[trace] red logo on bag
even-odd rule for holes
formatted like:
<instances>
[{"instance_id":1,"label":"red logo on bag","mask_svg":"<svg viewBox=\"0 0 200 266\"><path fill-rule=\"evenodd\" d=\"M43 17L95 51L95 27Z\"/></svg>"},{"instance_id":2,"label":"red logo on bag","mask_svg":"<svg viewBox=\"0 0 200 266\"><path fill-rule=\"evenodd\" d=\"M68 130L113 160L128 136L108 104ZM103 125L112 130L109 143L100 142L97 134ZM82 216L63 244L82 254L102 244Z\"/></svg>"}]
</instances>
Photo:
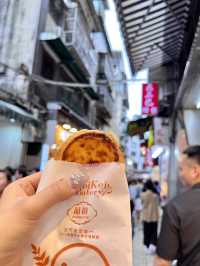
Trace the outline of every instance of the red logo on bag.
<instances>
[{"instance_id":1,"label":"red logo on bag","mask_svg":"<svg viewBox=\"0 0 200 266\"><path fill-rule=\"evenodd\" d=\"M67 214L72 222L79 225L90 223L93 219L97 217L97 211L90 203L86 202L80 202L68 210Z\"/></svg>"},{"instance_id":2,"label":"red logo on bag","mask_svg":"<svg viewBox=\"0 0 200 266\"><path fill-rule=\"evenodd\" d=\"M33 260L35 261L35 265L38 266L70 266L68 262L66 262L69 252L75 250L82 249L86 249L88 253L90 250L93 254L92 257L96 256L96 259L98 259L102 266L111 266L106 257L101 250L97 247L93 245L84 243L75 243L67 246L63 248L54 256L52 260L50 260L50 257L46 255L47 253L46 251L42 251L40 247L38 247L33 244L31 245L32 247L32 253L34 256ZM88 261L87 264L89 263Z\"/></svg>"},{"instance_id":3,"label":"red logo on bag","mask_svg":"<svg viewBox=\"0 0 200 266\"><path fill-rule=\"evenodd\" d=\"M95 246L90 244L80 243L76 243L67 246L60 250L54 257L51 263L51 266L70 266L67 262L63 262L62 258L63 256L65 257L70 251L75 250L81 248L81 249L83 248L91 251L94 252L95 256L100 260L98 261L102 260L101 261L102 266L111 266L108 261L106 257L100 249ZM86 262L87 265L90 262Z\"/></svg>"}]
</instances>

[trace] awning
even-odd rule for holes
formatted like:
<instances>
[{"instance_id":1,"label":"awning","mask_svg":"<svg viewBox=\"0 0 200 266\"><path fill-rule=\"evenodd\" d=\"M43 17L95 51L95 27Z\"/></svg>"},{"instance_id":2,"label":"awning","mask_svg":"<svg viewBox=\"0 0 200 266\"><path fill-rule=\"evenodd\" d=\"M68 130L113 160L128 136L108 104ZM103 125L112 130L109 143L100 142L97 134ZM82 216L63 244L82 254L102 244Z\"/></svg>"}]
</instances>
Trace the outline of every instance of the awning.
<instances>
[{"instance_id":1,"label":"awning","mask_svg":"<svg viewBox=\"0 0 200 266\"><path fill-rule=\"evenodd\" d=\"M189 17L190 9L192 4L192 0L115 0L117 7L120 21L129 56L133 70L137 71L141 69L164 64L171 62L175 62L179 59L186 32L186 28Z\"/></svg>"},{"instance_id":2,"label":"awning","mask_svg":"<svg viewBox=\"0 0 200 266\"><path fill-rule=\"evenodd\" d=\"M87 84L88 82L86 75L79 66L76 61L72 56L60 38L54 38L56 39L46 40L42 40L44 41L50 46L52 50L56 52L56 53L59 57L61 59L62 63L66 65L66 67L70 69L71 73L76 77L78 82ZM87 87L89 88L84 88L84 89L93 99L98 100L99 98L98 94L96 93L92 87Z\"/></svg>"},{"instance_id":3,"label":"awning","mask_svg":"<svg viewBox=\"0 0 200 266\"><path fill-rule=\"evenodd\" d=\"M40 121L34 117L31 113L13 104L2 100L0 100L0 113L9 117L10 118L16 118L25 122L28 122L39 123Z\"/></svg>"}]
</instances>

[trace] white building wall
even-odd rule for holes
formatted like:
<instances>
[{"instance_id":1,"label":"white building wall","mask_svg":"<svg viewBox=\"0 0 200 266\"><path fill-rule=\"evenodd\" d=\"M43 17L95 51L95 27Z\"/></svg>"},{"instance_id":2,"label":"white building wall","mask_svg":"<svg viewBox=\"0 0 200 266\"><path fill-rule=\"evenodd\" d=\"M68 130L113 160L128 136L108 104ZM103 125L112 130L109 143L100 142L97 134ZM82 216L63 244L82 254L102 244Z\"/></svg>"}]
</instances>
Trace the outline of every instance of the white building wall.
<instances>
[{"instance_id":1,"label":"white building wall","mask_svg":"<svg viewBox=\"0 0 200 266\"><path fill-rule=\"evenodd\" d=\"M0 168L3 168L7 166L10 166L14 168L19 166L21 163L24 146L21 140L22 140L22 129L20 125L15 123L11 123L6 121L1 121L0 124Z\"/></svg>"},{"instance_id":2,"label":"white building wall","mask_svg":"<svg viewBox=\"0 0 200 266\"><path fill-rule=\"evenodd\" d=\"M41 0L17 0L19 1L11 0L1 0L0 7L0 62L5 63L12 68L18 70L23 63L27 70L30 74L32 72L34 56L35 49L37 38L38 26L40 14ZM7 77L0 78L0 86L8 90L15 91L20 97L27 98L27 93L28 83L24 76L19 73L8 68L7 73Z\"/></svg>"},{"instance_id":3,"label":"white building wall","mask_svg":"<svg viewBox=\"0 0 200 266\"><path fill-rule=\"evenodd\" d=\"M185 110L184 113L184 117L185 125L187 130L187 134L189 145L200 145L200 129L199 125L200 121L200 110Z\"/></svg>"}]
</instances>

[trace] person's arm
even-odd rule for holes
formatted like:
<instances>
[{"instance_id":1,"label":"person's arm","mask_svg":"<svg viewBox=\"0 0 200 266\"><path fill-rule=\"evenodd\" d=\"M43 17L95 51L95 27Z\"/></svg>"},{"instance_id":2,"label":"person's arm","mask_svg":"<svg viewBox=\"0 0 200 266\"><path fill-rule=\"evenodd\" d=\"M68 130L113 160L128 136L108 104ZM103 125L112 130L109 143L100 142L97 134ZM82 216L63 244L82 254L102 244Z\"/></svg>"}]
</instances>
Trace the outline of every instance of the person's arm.
<instances>
[{"instance_id":1,"label":"person's arm","mask_svg":"<svg viewBox=\"0 0 200 266\"><path fill-rule=\"evenodd\" d=\"M165 207L162 222L160 234L158 240L157 251L157 255L154 266L170 266L172 265L172 261L177 259L179 257L180 243L179 235L180 235L179 229L180 227L180 220L177 209L176 208L174 202L172 202Z\"/></svg>"},{"instance_id":2,"label":"person's arm","mask_svg":"<svg viewBox=\"0 0 200 266\"><path fill-rule=\"evenodd\" d=\"M154 266L171 266L172 264L172 262L161 258L158 256L155 257Z\"/></svg>"}]
</instances>

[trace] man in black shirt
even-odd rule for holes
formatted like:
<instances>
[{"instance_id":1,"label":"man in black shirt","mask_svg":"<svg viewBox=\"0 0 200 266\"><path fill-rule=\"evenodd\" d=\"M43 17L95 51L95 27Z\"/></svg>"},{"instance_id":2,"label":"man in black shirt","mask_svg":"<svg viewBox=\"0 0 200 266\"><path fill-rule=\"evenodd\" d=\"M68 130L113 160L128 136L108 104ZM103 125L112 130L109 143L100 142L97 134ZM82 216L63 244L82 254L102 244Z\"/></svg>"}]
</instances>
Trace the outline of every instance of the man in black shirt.
<instances>
[{"instance_id":1,"label":"man in black shirt","mask_svg":"<svg viewBox=\"0 0 200 266\"><path fill-rule=\"evenodd\" d=\"M173 260L178 260L178 266L200 266L200 146L191 146L186 149L181 157L179 169L182 183L190 188L190 189L176 197L167 204L164 210L163 218L160 235L159 237L157 251L157 255L154 266L171 266Z\"/></svg>"}]
</instances>

